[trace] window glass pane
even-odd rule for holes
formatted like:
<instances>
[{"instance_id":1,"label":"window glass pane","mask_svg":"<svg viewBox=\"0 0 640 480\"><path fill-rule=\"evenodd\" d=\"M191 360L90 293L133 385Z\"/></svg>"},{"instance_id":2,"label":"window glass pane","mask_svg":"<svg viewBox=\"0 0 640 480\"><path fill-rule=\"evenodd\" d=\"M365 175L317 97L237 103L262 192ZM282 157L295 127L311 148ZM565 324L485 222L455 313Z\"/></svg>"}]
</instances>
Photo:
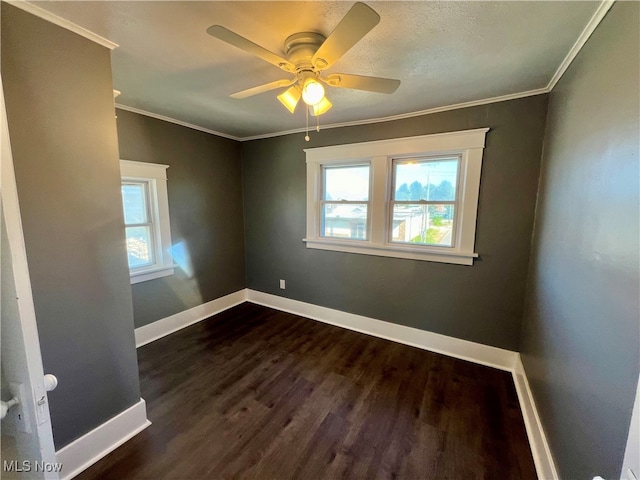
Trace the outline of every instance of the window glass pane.
<instances>
[{"instance_id":1,"label":"window glass pane","mask_svg":"<svg viewBox=\"0 0 640 480\"><path fill-rule=\"evenodd\" d=\"M452 246L454 217L454 206L450 204L434 204L430 205L410 204L395 204L393 212L392 235L392 241L425 245L446 246Z\"/></svg>"},{"instance_id":2,"label":"window glass pane","mask_svg":"<svg viewBox=\"0 0 640 480\"><path fill-rule=\"evenodd\" d=\"M146 191L146 185L143 183L123 183L121 187L124 207L125 224L147 223Z\"/></svg>"},{"instance_id":3,"label":"window glass pane","mask_svg":"<svg viewBox=\"0 0 640 480\"><path fill-rule=\"evenodd\" d=\"M128 263L130 268L134 268L152 265L154 264L152 241L150 226L137 226L135 227L126 227L126 241L128 257Z\"/></svg>"},{"instance_id":4,"label":"window glass pane","mask_svg":"<svg viewBox=\"0 0 640 480\"><path fill-rule=\"evenodd\" d=\"M414 161L408 160L394 163L395 185L394 200L401 201L415 201L419 200L434 201L455 201L458 167L458 158L451 158L434 161Z\"/></svg>"},{"instance_id":5,"label":"window glass pane","mask_svg":"<svg viewBox=\"0 0 640 480\"><path fill-rule=\"evenodd\" d=\"M354 166L324 167L324 177L323 200L336 201L340 200L353 201L368 201L369 195L369 177L370 165L356 165Z\"/></svg>"},{"instance_id":6,"label":"window glass pane","mask_svg":"<svg viewBox=\"0 0 640 480\"><path fill-rule=\"evenodd\" d=\"M357 239L366 240L367 236L367 204L332 204L330 203L323 206L322 217L322 237Z\"/></svg>"}]
</instances>

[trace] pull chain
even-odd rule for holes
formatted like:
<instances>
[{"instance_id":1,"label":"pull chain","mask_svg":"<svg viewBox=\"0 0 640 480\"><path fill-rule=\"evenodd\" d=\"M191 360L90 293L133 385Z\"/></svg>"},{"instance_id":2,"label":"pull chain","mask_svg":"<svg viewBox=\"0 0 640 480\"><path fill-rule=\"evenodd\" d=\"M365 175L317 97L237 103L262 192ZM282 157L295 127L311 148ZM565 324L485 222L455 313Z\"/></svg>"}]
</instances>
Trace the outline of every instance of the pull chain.
<instances>
[{"instance_id":1,"label":"pull chain","mask_svg":"<svg viewBox=\"0 0 640 480\"><path fill-rule=\"evenodd\" d=\"M320 116L319 113L316 117L317 121L316 131L318 132L320 131L319 120Z\"/></svg>"},{"instance_id":2,"label":"pull chain","mask_svg":"<svg viewBox=\"0 0 640 480\"><path fill-rule=\"evenodd\" d=\"M306 132L305 141L307 141L307 143L310 139L308 132L309 134L309 107L305 105L306 117Z\"/></svg>"}]
</instances>

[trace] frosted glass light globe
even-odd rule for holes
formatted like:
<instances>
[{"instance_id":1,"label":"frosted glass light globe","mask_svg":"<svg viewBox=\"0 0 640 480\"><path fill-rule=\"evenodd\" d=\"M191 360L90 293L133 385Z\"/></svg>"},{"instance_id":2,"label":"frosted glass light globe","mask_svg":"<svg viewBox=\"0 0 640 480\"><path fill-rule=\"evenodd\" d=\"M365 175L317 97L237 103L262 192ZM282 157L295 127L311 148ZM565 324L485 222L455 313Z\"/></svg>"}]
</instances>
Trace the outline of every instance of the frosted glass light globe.
<instances>
[{"instance_id":1,"label":"frosted glass light globe","mask_svg":"<svg viewBox=\"0 0 640 480\"><path fill-rule=\"evenodd\" d=\"M311 79L305 82L302 93L302 97L304 101L307 105L316 105L321 101L324 96L324 89L322 85L315 80Z\"/></svg>"}]
</instances>

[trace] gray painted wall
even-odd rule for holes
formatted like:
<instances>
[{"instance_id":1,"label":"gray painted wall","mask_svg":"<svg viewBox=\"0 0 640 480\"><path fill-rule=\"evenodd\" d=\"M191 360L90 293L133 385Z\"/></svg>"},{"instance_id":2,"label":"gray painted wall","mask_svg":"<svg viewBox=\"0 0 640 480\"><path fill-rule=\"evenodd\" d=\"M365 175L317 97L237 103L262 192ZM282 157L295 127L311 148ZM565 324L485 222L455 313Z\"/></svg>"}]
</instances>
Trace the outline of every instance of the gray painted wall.
<instances>
[{"instance_id":1,"label":"gray painted wall","mask_svg":"<svg viewBox=\"0 0 640 480\"><path fill-rule=\"evenodd\" d=\"M546 95L528 98L389 122L354 127L334 128L311 133L311 142L305 142L302 133L242 143L243 190L248 288L362 315L516 351L520 333L547 103ZM481 257L473 267L307 249L302 241L305 235L306 197L306 169L304 148L470 129L490 126L484 155L476 238L476 250ZM288 281L286 290L279 290L279 278Z\"/></svg>"},{"instance_id":2,"label":"gray painted wall","mask_svg":"<svg viewBox=\"0 0 640 480\"><path fill-rule=\"evenodd\" d=\"M173 245L181 244L188 253L188 260L175 258L184 268L177 268L174 275L133 285L133 298L135 327L141 326L245 288L245 267L240 150L238 142L122 110L116 110L120 153L122 159L171 165L167 171L169 204Z\"/></svg>"},{"instance_id":3,"label":"gray painted wall","mask_svg":"<svg viewBox=\"0 0 640 480\"><path fill-rule=\"evenodd\" d=\"M45 372L55 373L59 380L58 388L49 394L51 416L56 449L60 448L137 402L140 396L133 326L132 304L126 259L115 120L114 115L109 50L90 41L2 2L1 9L1 63L8 120L26 248Z\"/></svg>"},{"instance_id":4,"label":"gray painted wall","mask_svg":"<svg viewBox=\"0 0 640 480\"><path fill-rule=\"evenodd\" d=\"M605 18L551 94L543 161L528 300L523 327L521 350L524 364L561 478L589 479L596 475L612 479L619 478L639 372L640 319L639 302L639 94L640 58L638 24L640 5L636 2L617 2Z\"/></svg>"}]
</instances>

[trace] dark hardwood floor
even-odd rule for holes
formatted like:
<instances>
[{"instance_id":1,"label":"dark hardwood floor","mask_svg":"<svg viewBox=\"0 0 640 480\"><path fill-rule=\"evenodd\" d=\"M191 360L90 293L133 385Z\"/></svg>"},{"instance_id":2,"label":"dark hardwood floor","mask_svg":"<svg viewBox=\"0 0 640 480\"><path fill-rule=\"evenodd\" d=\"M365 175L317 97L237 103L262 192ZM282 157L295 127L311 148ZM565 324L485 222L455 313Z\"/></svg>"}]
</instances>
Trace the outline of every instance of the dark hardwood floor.
<instances>
[{"instance_id":1,"label":"dark hardwood floor","mask_svg":"<svg viewBox=\"0 0 640 480\"><path fill-rule=\"evenodd\" d=\"M365 335L256 305L246 303L138 349L141 387L152 425L76 478L81 479L206 479L229 478L260 479L535 479L536 474L512 378L509 373Z\"/></svg>"}]
</instances>

